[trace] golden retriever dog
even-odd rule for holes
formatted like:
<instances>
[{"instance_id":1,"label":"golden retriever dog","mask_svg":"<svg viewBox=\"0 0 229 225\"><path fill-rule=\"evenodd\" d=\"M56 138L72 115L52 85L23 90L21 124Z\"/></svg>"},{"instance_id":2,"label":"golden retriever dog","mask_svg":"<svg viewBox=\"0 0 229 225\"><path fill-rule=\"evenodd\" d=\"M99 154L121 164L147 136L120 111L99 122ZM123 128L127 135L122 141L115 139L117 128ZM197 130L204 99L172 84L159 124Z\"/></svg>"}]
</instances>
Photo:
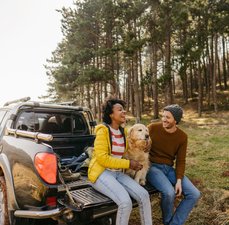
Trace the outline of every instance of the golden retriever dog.
<instances>
[{"instance_id":1,"label":"golden retriever dog","mask_svg":"<svg viewBox=\"0 0 229 225\"><path fill-rule=\"evenodd\" d=\"M139 183L144 186L146 182L146 175L149 168L149 152L151 145L151 140L149 136L149 132L147 127L145 125L141 124L134 124L129 130L127 135L128 147L127 151L124 155L124 158L128 159L132 159L137 161L143 165L143 168L137 172L131 169L127 169L125 172L133 178Z\"/></svg>"}]
</instances>

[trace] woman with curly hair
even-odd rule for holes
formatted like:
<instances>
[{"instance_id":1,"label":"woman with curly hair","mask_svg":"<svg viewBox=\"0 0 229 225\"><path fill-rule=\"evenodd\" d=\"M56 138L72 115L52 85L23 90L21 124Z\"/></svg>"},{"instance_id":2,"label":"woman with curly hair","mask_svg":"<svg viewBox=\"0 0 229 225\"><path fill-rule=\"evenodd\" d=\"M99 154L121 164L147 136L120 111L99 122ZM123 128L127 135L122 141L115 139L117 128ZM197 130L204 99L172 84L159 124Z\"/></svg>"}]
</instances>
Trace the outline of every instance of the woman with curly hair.
<instances>
[{"instance_id":1,"label":"woman with curly hair","mask_svg":"<svg viewBox=\"0 0 229 225\"><path fill-rule=\"evenodd\" d=\"M139 206L141 221L141 225L152 225L151 206L149 195L145 189L134 180L123 172L123 169L127 169L130 168L136 171L140 170L142 166L139 162L122 158L123 155L127 148L128 143L126 141L126 130L121 125L125 123L126 119L125 102L119 99L108 99L103 106L103 124L98 125L95 130L96 136L94 144L94 152L89 167L88 176L93 185L96 190L102 193L110 198L118 205L118 209L116 217L116 225L128 225L130 214L132 210L132 202L131 197L137 201Z\"/></svg>"}]
</instances>

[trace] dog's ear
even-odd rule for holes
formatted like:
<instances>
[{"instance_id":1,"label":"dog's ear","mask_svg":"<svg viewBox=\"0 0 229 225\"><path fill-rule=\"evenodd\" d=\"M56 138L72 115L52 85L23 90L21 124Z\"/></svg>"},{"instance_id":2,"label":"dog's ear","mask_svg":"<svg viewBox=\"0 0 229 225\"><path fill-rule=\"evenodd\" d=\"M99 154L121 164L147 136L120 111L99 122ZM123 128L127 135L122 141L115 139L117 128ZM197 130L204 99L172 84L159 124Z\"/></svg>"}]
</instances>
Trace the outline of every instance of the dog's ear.
<instances>
[{"instance_id":1,"label":"dog's ear","mask_svg":"<svg viewBox=\"0 0 229 225\"><path fill-rule=\"evenodd\" d=\"M133 131L133 127L131 127L128 131L127 135L127 139L130 144L131 142L131 135Z\"/></svg>"},{"instance_id":2,"label":"dog's ear","mask_svg":"<svg viewBox=\"0 0 229 225\"><path fill-rule=\"evenodd\" d=\"M146 152L150 152L151 147L152 143L152 139L151 141L150 137L148 143L146 147Z\"/></svg>"},{"instance_id":3,"label":"dog's ear","mask_svg":"<svg viewBox=\"0 0 229 225\"><path fill-rule=\"evenodd\" d=\"M128 130L127 135L127 137L130 137L133 130L133 127L132 127Z\"/></svg>"}]
</instances>

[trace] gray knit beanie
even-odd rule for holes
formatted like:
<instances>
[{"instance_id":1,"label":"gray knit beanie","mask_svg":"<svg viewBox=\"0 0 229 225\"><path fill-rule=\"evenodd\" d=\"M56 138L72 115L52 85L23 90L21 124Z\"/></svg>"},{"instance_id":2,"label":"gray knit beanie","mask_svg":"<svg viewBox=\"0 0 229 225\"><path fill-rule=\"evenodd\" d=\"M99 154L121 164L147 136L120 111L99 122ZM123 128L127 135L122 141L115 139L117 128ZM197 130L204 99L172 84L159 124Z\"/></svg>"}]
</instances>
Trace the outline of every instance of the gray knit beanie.
<instances>
[{"instance_id":1,"label":"gray knit beanie","mask_svg":"<svg viewBox=\"0 0 229 225\"><path fill-rule=\"evenodd\" d=\"M164 111L169 111L173 116L176 122L177 125L180 121L183 115L183 111L181 107L180 106L176 104L171 104L173 105L169 105L164 108Z\"/></svg>"}]
</instances>

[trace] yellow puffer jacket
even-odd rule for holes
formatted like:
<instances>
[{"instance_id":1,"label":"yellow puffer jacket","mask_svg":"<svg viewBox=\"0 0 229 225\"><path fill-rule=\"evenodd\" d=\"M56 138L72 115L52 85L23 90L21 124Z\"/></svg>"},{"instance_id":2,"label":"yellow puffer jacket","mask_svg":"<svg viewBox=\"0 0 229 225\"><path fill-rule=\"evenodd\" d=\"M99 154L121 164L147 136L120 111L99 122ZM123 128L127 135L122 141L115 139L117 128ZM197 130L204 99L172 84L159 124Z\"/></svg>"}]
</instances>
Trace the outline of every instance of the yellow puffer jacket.
<instances>
[{"instance_id":1,"label":"yellow puffer jacket","mask_svg":"<svg viewBox=\"0 0 229 225\"><path fill-rule=\"evenodd\" d=\"M99 124L101 125L96 126L95 132L96 136L94 144L94 150L91 161L90 162L88 170L88 177L91 182L94 183L100 175L106 168L117 169L125 169L129 168L130 164L130 160L115 158L111 156L111 146L108 128L103 124ZM126 137L127 132L125 128L124 132ZM127 148L127 141L126 143L126 150Z\"/></svg>"}]
</instances>

